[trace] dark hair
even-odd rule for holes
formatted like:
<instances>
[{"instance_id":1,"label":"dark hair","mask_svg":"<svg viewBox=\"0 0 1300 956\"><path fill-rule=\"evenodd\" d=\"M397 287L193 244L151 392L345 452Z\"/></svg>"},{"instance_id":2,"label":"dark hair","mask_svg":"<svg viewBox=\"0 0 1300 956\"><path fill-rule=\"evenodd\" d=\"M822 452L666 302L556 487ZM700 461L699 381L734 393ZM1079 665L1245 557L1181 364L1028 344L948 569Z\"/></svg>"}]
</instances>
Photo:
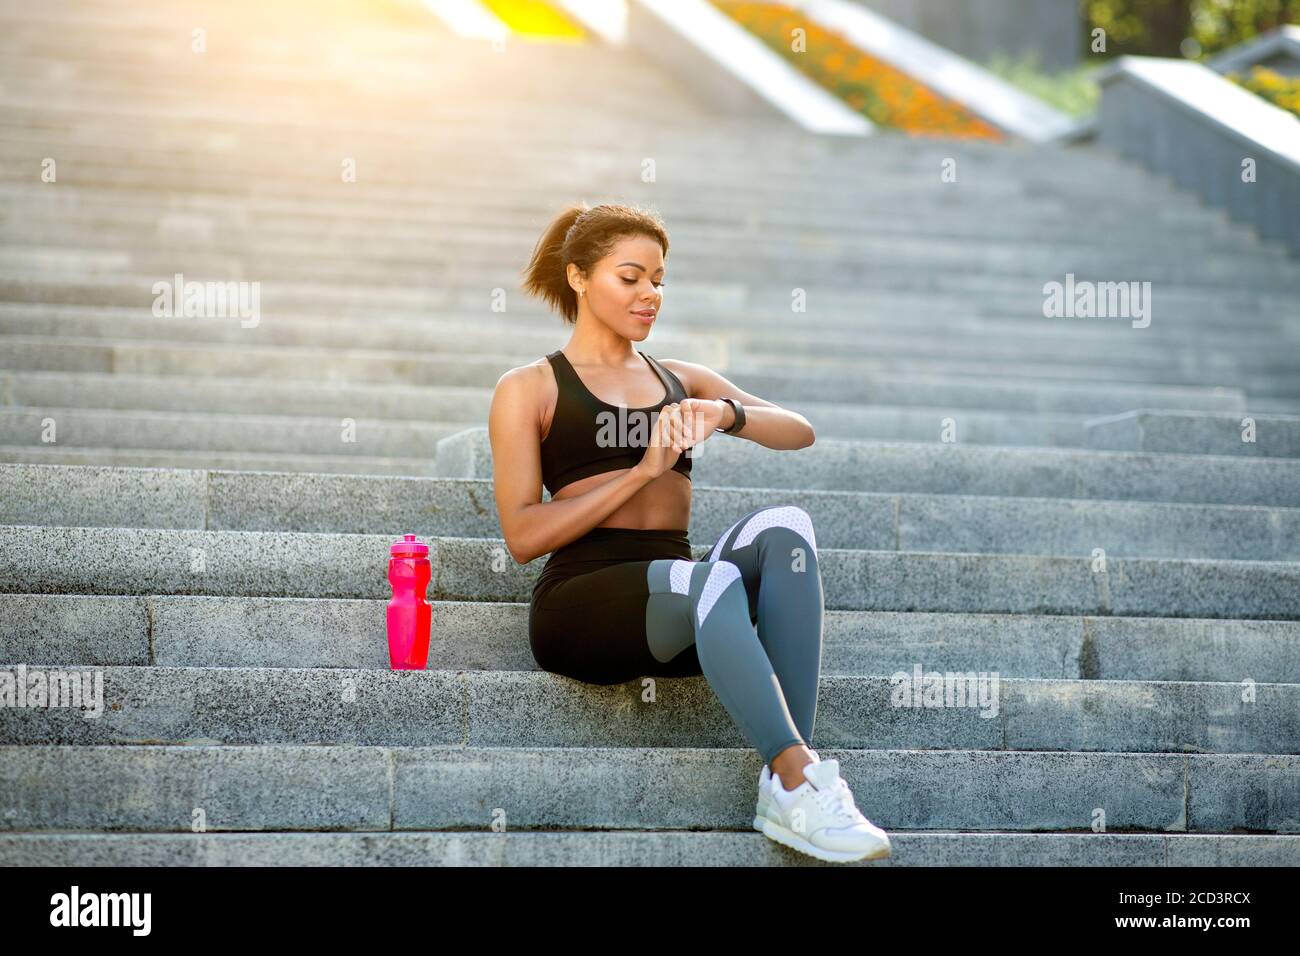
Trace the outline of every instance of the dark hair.
<instances>
[{"instance_id":1,"label":"dark hair","mask_svg":"<svg viewBox=\"0 0 1300 956\"><path fill-rule=\"evenodd\" d=\"M535 246L524 272L523 288L525 292L543 299L569 323L576 323L578 308L577 295L567 279L567 264L573 261L584 274L589 274L595 263L609 253L618 241L635 236L646 236L659 242L666 257L669 245L666 229L656 213L633 206L607 203L589 207L584 203L566 207L548 226Z\"/></svg>"}]
</instances>

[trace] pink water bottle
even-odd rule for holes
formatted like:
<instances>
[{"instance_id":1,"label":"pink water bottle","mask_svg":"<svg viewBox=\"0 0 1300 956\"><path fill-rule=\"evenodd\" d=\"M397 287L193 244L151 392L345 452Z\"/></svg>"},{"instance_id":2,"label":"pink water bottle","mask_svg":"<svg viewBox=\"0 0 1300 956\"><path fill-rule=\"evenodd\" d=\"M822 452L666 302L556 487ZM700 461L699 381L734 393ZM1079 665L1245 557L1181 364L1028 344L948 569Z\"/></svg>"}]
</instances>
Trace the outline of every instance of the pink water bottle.
<instances>
[{"instance_id":1,"label":"pink water bottle","mask_svg":"<svg viewBox=\"0 0 1300 956\"><path fill-rule=\"evenodd\" d=\"M415 534L404 534L404 540L391 544L388 576L394 595L387 606L387 632L392 670L426 669L431 627L431 607L426 598L426 590L431 578L431 566L428 556L428 545L417 541Z\"/></svg>"}]
</instances>

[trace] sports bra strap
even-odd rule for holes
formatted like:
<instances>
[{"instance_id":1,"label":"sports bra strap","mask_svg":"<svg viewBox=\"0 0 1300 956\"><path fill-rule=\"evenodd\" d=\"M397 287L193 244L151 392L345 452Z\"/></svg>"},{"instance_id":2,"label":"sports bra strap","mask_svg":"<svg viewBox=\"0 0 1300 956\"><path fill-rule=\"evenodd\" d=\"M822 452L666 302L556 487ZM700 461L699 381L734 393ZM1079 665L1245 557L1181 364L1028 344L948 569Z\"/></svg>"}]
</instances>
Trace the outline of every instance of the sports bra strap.
<instances>
[{"instance_id":1,"label":"sports bra strap","mask_svg":"<svg viewBox=\"0 0 1300 956\"><path fill-rule=\"evenodd\" d=\"M661 381L665 388L669 404L673 403L673 397L678 388L668 376L667 371L653 357L645 353L640 353L646 358Z\"/></svg>"},{"instance_id":2,"label":"sports bra strap","mask_svg":"<svg viewBox=\"0 0 1300 956\"><path fill-rule=\"evenodd\" d=\"M547 356L558 382L569 385L571 389L575 386L580 393L585 391L580 380L576 376L570 363L566 361L561 349L557 349Z\"/></svg>"}]
</instances>

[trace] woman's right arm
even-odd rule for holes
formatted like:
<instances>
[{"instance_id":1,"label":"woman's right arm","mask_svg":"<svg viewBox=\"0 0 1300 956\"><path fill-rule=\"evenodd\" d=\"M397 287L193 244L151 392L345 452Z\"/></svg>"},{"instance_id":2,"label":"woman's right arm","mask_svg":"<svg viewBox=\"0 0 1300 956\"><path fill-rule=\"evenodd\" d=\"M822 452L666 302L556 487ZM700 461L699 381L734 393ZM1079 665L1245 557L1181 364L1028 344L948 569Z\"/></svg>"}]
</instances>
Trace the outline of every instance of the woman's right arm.
<instances>
[{"instance_id":1,"label":"woman's right arm","mask_svg":"<svg viewBox=\"0 0 1300 956\"><path fill-rule=\"evenodd\" d=\"M660 449L660 444L670 433L682 435L680 411L666 407L657 419L668 432L656 430L643 461L623 474L578 496L542 502L539 398L532 366L525 366L508 371L497 381L491 404L488 427L493 460L494 490L499 520L508 551L516 562L523 565L572 541L593 528L676 461L677 455L671 447Z\"/></svg>"}]
</instances>

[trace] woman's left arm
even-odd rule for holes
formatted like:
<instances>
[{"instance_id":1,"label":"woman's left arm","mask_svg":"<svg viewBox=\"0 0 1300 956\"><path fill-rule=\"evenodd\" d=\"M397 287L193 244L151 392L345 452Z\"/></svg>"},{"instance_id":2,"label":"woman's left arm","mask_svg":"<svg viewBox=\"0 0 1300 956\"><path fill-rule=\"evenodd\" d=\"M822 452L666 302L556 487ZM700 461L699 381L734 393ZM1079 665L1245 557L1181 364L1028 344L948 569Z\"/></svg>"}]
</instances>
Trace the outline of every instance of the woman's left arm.
<instances>
[{"instance_id":1,"label":"woman's left arm","mask_svg":"<svg viewBox=\"0 0 1300 956\"><path fill-rule=\"evenodd\" d=\"M731 427L736 413L722 398L735 398L745 409L745 424L741 430L731 434L777 450L792 450L811 446L815 440L815 430L804 416L771 403L740 388L721 375L704 365L678 360L660 360L663 365L679 377L690 396L679 404L684 422L695 422L697 431L703 436L693 444L712 436L716 428Z\"/></svg>"}]
</instances>

